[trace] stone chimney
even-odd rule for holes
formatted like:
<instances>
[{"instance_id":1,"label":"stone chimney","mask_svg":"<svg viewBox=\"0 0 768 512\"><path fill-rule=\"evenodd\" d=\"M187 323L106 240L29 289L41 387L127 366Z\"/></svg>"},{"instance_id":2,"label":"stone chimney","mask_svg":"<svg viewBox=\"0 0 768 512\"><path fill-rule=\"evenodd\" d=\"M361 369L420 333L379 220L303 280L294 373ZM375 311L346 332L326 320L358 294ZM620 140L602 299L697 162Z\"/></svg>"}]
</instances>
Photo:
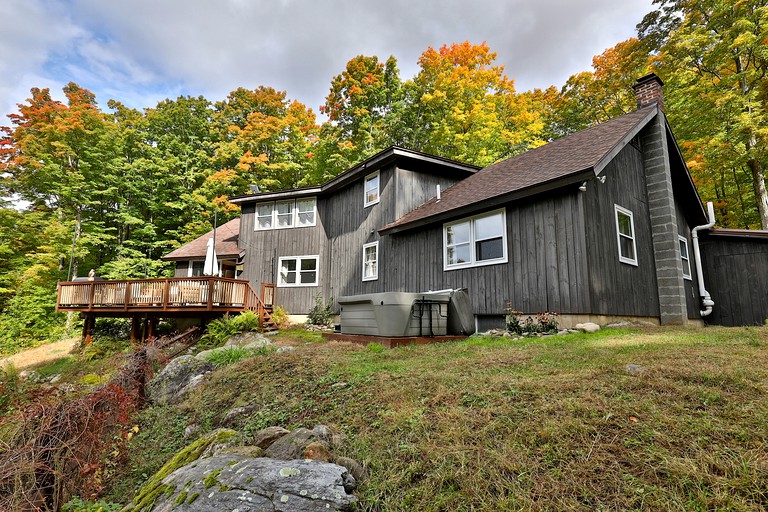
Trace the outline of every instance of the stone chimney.
<instances>
[{"instance_id":1,"label":"stone chimney","mask_svg":"<svg viewBox=\"0 0 768 512\"><path fill-rule=\"evenodd\" d=\"M658 104L662 111L664 110L664 98L662 88L663 82L655 73L651 73L642 77L638 78L633 86L636 95L638 108L641 108L655 104Z\"/></svg>"}]
</instances>

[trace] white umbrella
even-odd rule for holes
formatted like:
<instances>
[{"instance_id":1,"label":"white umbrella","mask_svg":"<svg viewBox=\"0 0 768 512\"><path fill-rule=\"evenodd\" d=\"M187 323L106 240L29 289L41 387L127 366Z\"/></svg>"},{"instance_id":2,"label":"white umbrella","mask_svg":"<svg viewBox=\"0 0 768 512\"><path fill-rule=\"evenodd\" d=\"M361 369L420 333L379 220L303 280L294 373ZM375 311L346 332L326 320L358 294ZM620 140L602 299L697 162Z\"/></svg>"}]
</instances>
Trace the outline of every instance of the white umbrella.
<instances>
[{"instance_id":1,"label":"white umbrella","mask_svg":"<svg viewBox=\"0 0 768 512\"><path fill-rule=\"evenodd\" d=\"M210 276L218 275L219 271L215 250L214 245L213 238L209 238L207 245L206 259L205 260L203 273L206 275L212 275Z\"/></svg>"}]
</instances>

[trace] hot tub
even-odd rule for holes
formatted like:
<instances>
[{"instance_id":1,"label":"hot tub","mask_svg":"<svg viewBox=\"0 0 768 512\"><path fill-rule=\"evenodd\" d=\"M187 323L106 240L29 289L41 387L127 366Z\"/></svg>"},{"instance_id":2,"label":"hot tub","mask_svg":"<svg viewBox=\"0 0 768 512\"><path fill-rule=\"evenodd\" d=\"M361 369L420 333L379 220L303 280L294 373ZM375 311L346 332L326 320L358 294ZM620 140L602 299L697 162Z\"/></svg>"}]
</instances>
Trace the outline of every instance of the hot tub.
<instances>
[{"instance_id":1,"label":"hot tub","mask_svg":"<svg viewBox=\"0 0 768 512\"><path fill-rule=\"evenodd\" d=\"M444 293L426 293L384 292L386 293L366 294L342 297L338 299L341 310L341 334L350 334L391 337L442 336L447 335L448 315L448 307L451 297Z\"/></svg>"}]
</instances>

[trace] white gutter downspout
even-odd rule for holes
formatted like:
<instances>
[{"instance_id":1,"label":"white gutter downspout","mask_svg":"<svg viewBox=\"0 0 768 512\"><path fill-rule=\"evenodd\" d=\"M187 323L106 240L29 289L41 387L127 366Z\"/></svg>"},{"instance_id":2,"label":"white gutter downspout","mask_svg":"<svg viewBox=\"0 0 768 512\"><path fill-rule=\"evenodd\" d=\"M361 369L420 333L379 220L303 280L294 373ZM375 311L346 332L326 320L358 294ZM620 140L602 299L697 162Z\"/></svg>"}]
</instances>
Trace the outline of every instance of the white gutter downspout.
<instances>
[{"instance_id":1,"label":"white gutter downspout","mask_svg":"<svg viewBox=\"0 0 768 512\"><path fill-rule=\"evenodd\" d=\"M708 201L707 205L709 217L709 223L694 227L691 233L694 251L695 263L697 273L699 292L704 309L699 312L703 318L711 314L714 303L705 287L704 283L698 237L698 231L708 229L714 226L715 222L715 217L713 203Z\"/></svg>"}]
</instances>

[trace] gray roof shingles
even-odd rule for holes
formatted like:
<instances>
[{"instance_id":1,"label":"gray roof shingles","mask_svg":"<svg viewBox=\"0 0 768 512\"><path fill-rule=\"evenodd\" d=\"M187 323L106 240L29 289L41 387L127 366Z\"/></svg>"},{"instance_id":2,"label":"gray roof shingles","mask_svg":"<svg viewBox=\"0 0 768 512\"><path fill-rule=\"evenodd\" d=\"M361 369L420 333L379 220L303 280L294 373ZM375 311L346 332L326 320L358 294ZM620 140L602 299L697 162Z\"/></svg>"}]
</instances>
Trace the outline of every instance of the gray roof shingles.
<instances>
[{"instance_id":1,"label":"gray roof shingles","mask_svg":"<svg viewBox=\"0 0 768 512\"><path fill-rule=\"evenodd\" d=\"M561 179L594 167L618 145L640 123L649 115L649 108L643 108L556 140L547 144L489 166L450 187L441 194L441 200L432 199L385 227L381 231L397 228L476 204L480 210L483 201Z\"/></svg>"}]
</instances>

